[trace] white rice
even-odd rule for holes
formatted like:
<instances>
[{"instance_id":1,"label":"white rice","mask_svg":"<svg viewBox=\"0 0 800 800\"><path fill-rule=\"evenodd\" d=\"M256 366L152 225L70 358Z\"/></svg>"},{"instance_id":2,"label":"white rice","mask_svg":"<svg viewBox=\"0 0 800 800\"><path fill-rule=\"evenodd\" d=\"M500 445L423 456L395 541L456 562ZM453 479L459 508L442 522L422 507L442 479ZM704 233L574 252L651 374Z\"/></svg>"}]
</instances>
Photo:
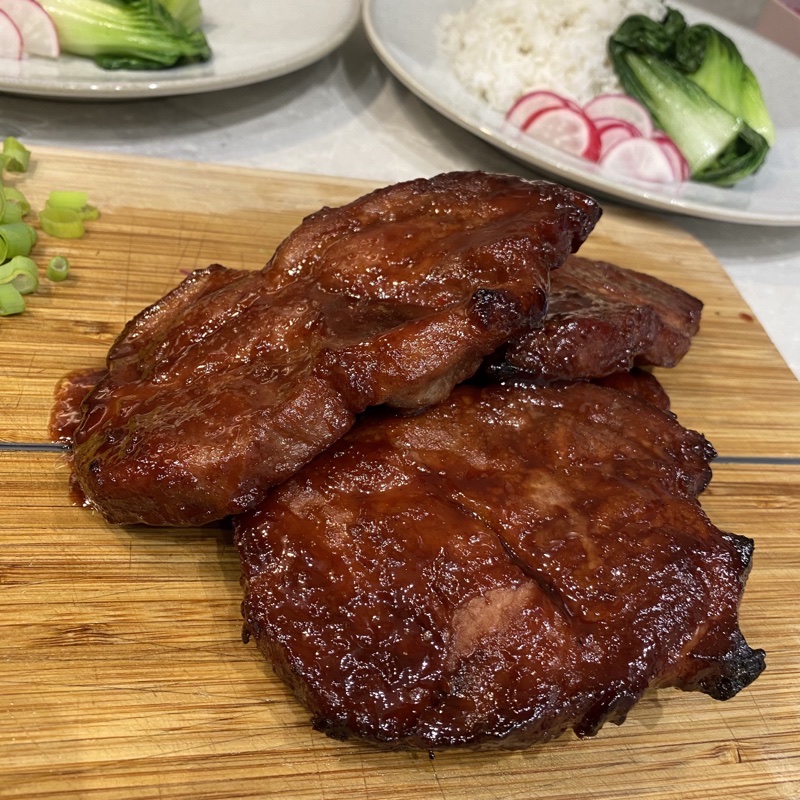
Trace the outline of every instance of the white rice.
<instances>
[{"instance_id":1,"label":"white rice","mask_svg":"<svg viewBox=\"0 0 800 800\"><path fill-rule=\"evenodd\" d=\"M458 78L468 90L484 99L493 107L504 114L523 93L537 89L548 89L569 97L582 104L598 94L622 91L607 55L607 40L622 20L631 14L640 13L655 19L662 19L667 10L661 0L476 0L467 10L444 17L441 22L440 43Z\"/></svg>"}]
</instances>

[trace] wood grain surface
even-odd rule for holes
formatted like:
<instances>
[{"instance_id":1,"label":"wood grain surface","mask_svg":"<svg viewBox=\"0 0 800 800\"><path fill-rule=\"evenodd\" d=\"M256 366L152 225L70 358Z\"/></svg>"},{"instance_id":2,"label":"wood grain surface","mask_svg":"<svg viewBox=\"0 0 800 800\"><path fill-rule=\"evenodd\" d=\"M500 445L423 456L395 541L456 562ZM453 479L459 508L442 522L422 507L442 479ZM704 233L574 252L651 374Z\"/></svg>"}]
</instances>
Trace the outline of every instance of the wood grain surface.
<instances>
[{"instance_id":1,"label":"wood grain surface","mask_svg":"<svg viewBox=\"0 0 800 800\"><path fill-rule=\"evenodd\" d=\"M767 649L767 670L753 685L726 703L672 690L649 692L622 727L609 726L591 741L567 737L516 753L449 752L436 754L381 751L356 742L335 742L311 730L305 713L252 646L241 644L239 565L225 525L193 530L117 528L69 502L66 467L59 453L0 450L0 798L60 798L267 798L403 800L411 798L549 800L647 798L673 800L800 799L800 627L797 610L800 593L800 388L712 256L690 237L637 212L609 208L583 252L656 274L694 293L706 303L702 330L691 352L674 371L658 371L682 423L704 431L722 455L702 504L717 526L756 539L756 554L740 616L750 645ZM50 189L83 188L104 213L82 241L64 243L41 237L38 254L68 253L74 276L61 286L44 283L23 317L0 319L0 441L45 443L53 384L67 370L99 364L127 318L174 286L186 271L217 261L236 267L262 267L276 245L307 212L352 199L369 187L361 182L42 149L34 150L34 170L17 183L38 206Z\"/></svg>"}]
</instances>

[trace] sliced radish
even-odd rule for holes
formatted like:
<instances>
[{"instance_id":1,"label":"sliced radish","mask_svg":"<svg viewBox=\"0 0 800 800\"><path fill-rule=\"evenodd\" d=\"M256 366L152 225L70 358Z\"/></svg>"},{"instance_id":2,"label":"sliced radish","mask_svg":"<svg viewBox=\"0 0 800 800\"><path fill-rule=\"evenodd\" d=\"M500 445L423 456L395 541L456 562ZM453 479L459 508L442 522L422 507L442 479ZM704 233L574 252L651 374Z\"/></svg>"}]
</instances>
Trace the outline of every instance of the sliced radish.
<instances>
[{"instance_id":1,"label":"sliced radish","mask_svg":"<svg viewBox=\"0 0 800 800\"><path fill-rule=\"evenodd\" d=\"M675 143L665 134L661 132L657 132L651 137L652 141L657 142L673 165L673 171L680 175L681 180L688 180L690 176L690 169L687 161Z\"/></svg>"},{"instance_id":2,"label":"sliced radish","mask_svg":"<svg viewBox=\"0 0 800 800\"><path fill-rule=\"evenodd\" d=\"M4 12L15 24L21 35L23 52L28 54L56 58L61 53L56 29L49 14L45 10L36 0L0 0L0 11Z\"/></svg>"},{"instance_id":3,"label":"sliced radish","mask_svg":"<svg viewBox=\"0 0 800 800\"><path fill-rule=\"evenodd\" d=\"M547 109L533 115L524 129L524 133L534 139L572 154L596 161L600 152L600 139L591 121L579 110L569 107Z\"/></svg>"},{"instance_id":4,"label":"sliced radish","mask_svg":"<svg viewBox=\"0 0 800 800\"><path fill-rule=\"evenodd\" d=\"M520 128L524 127L525 123L536 113L550 108L577 107L572 101L553 92L544 90L537 90L528 93L519 98L508 111L505 118L507 122Z\"/></svg>"},{"instance_id":5,"label":"sliced radish","mask_svg":"<svg viewBox=\"0 0 800 800\"><path fill-rule=\"evenodd\" d=\"M674 183L682 180L680 170L676 172L670 159L657 141L640 137L627 139L617 143L601 158L600 163L604 169L639 180L656 183Z\"/></svg>"},{"instance_id":6,"label":"sliced radish","mask_svg":"<svg viewBox=\"0 0 800 800\"><path fill-rule=\"evenodd\" d=\"M645 137L650 137L653 132L653 124L649 113L645 107L633 98L623 94L602 94L589 101L583 108L584 112L592 121L603 118L613 118L630 123Z\"/></svg>"},{"instance_id":7,"label":"sliced radish","mask_svg":"<svg viewBox=\"0 0 800 800\"><path fill-rule=\"evenodd\" d=\"M612 126L618 127L620 126L626 128L629 133L633 136L641 136L642 134L638 127L627 121L619 118L611 117L600 117L592 120L595 126L599 131Z\"/></svg>"},{"instance_id":8,"label":"sliced radish","mask_svg":"<svg viewBox=\"0 0 800 800\"><path fill-rule=\"evenodd\" d=\"M11 18L4 12L0 10L0 58L8 59L21 60L23 53L23 43L21 34L18 28Z\"/></svg>"},{"instance_id":9,"label":"sliced radish","mask_svg":"<svg viewBox=\"0 0 800 800\"><path fill-rule=\"evenodd\" d=\"M595 124L600 140L600 159L612 147L619 142L627 139L640 137L640 134L634 126L620 120L616 120L603 125Z\"/></svg>"},{"instance_id":10,"label":"sliced radish","mask_svg":"<svg viewBox=\"0 0 800 800\"><path fill-rule=\"evenodd\" d=\"M644 181L660 183L672 183L686 180L691 176L687 162L673 141L660 131L655 131L650 114L644 106L633 98L623 94L606 94L595 97L581 108L573 101L555 92L547 90L535 90L524 95L515 102L506 115L506 121L531 138L573 155L597 162L610 171Z\"/></svg>"}]
</instances>

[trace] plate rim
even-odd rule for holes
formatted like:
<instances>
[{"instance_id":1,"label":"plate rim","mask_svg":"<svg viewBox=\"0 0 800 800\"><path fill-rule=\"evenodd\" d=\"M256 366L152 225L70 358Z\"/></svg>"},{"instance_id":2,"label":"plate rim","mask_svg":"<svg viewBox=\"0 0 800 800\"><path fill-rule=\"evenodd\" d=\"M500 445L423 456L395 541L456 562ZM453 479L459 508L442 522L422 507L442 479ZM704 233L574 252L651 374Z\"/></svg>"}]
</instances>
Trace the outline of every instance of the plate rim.
<instances>
[{"instance_id":1,"label":"plate rim","mask_svg":"<svg viewBox=\"0 0 800 800\"><path fill-rule=\"evenodd\" d=\"M675 201L621 184L615 184L590 172L576 169L534 155L488 127L465 118L422 85L397 62L387 47L375 24L375 8L386 0L363 0L362 9L363 24L371 45L380 59L393 75L414 94L432 108L456 124L526 165L562 180L577 182L582 186L609 196L619 201L625 201L635 205L674 214L728 223L781 227L800 227L800 211L787 214L772 214L761 212L743 211L718 205L689 200ZM741 27L700 9L704 17L721 21L724 27ZM682 3L672 3L678 7ZM764 39L765 44L772 44Z\"/></svg>"},{"instance_id":2,"label":"plate rim","mask_svg":"<svg viewBox=\"0 0 800 800\"><path fill-rule=\"evenodd\" d=\"M146 71L106 71L98 67L97 77L59 78L23 78L0 75L0 92L19 96L68 100L121 100L181 96L241 87L280 77L301 69L322 59L337 49L353 31L361 18L361 0L338 0L348 5L342 7L341 19L334 34L319 42L315 47L302 50L280 62L271 62L258 69L249 69L222 75L211 75L199 77L183 77L177 73L181 68ZM213 51L213 32L208 35Z\"/></svg>"}]
</instances>

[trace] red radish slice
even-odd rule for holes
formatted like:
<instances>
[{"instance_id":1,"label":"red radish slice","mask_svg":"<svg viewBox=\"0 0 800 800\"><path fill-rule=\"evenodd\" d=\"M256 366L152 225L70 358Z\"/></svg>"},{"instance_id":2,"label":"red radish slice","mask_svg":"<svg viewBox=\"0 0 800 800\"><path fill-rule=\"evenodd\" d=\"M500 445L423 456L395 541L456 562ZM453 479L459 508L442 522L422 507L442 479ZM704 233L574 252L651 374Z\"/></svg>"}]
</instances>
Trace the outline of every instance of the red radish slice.
<instances>
[{"instance_id":1,"label":"red radish slice","mask_svg":"<svg viewBox=\"0 0 800 800\"><path fill-rule=\"evenodd\" d=\"M609 171L642 181L657 183L672 183L681 181L681 174L674 171L672 163L658 142L641 137L628 139L617 143L601 158L600 163L603 168Z\"/></svg>"},{"instance_id":2,"label":"red radish slice","mask_svg":"<svg viewBox=\"0 0 800 800\"><path fill-rule=\"evenodd\" d=\"M61 53L56 30L51 18L42 6L35 0L0 0L0 11L4 12L14 23L21 34L23 51L28 54L56 58Z\"/></svg>"},{"instance_id":3,"label":"red radish slice","mask_svg":"<svg viewBox=\"0 0 800 800\"><path fill-rule=\"evenodd\" d=\"M690 169L687 161L677 146L667 135L660 132L657 132L651 137L653 141L657 142L673 165L673 171L680 175L681 180L688 180L690 176Z\"/></svg>"},{"instance_id":4,"label":"red radish slice","mask_svg":"<svg viewBox=\"0 0 800 800\"><path fill-rule=\"evenodd\" d=\"M633 124L625 120L613 117L600 117L592 120L596 128L600 131L610 126L621 126L625 128L630 132L631 136L642 136L641 131Z\"/></svg>"},{"instance_id":5,"label":"red radish slice","mask_svg":"<svg viewBox=\"0 0 800 800\"><path fill-rule=\"evenodd\" d=\"M596 125L601 144L600 151L600 159L617 143L624 140L641 136L635 127L623 122L619 121L601 127Z\"/></svg>"},{"instance_id":6,"label":"red radish slice","mask_svg":"<svg viewBox=\"0 0 800 800\"><path fill-rule=\"evenodd\" d=\"M569 106L578 107L569 100L550 91L542 90L536 90L528 93L519 98L512 106L506 114L506 121L521 128L529 121L532 116L538 112L552 108L561 108Z\"/></svg>"},{"instance_id":7,"label":"red radish slice","mask_svg":"<svg viewBox=\"0 0 800 800\"><path fill-rule=\"evenodd\" d=\"M596 161L600 152L600 139L593 125L581 111L568 107L554 109L548 109L535 114L525 127L524 133L534 139L575 155Z\"/></svg>"},{"instance_id":8,"label":"red radish slice","mask_svg":"<svg viewBox=\"0 0 800 800\"><path fill-rule=\"evenodd\" d=\"M624 94L604 94L596 97L589 101L583 108L584 113L592 120L612 117L632 124L645 137L650 137L653 132L652 120L646 108L636 100Z\"/></svg>"},{"instance_id":9,"label":"red radish slice","mask_svg":"<svg viewBox=\"0 0 800 800\"><path fill-rule=\"evenodd\" d=\"M23 46L21 33L16 25L8 15L0 10L0 58L8 59L21 60L23 53Z\"/></svg>"}]
</instances>

